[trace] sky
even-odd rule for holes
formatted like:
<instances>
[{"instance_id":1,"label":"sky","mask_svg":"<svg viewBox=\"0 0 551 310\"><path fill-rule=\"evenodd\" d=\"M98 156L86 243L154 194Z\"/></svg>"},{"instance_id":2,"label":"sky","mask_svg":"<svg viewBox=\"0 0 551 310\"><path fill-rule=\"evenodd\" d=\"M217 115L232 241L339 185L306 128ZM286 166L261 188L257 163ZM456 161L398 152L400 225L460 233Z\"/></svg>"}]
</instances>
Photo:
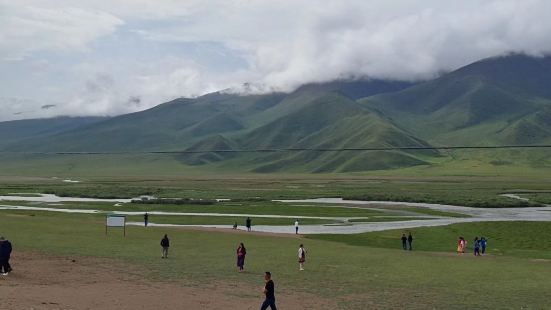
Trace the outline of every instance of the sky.
<instances>
[{"instance_id":1,"label":"sky","mask_svg":"<svg viewBox=\"0 0 551 310\"><path fill-rule=\"evenodd\" d=\"M551 53L551 1L545 0L316 0L56 0L0 0L0 121L53 116L116 115L143 110L178 97L193 97L219 90L227 90L238 93L265 93L275 91L291 91L302 84L348 78L363 78L413 81L429 79L481 59L513 52L539 56Z\"/></svg>"}]
</instances>

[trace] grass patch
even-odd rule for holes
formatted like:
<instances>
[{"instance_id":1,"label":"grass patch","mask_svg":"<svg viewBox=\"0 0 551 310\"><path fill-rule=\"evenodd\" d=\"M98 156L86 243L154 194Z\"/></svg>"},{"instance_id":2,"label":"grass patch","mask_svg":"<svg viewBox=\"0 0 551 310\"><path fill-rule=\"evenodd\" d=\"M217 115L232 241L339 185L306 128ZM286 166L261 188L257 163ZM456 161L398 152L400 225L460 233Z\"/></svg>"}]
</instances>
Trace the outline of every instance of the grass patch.
<instances>
[{"instance_id":1,"label":"grass patch","mask_svg":"<svg viewBox=\"0 0 551 310\"><path fill-rule=\"evenodd\" d=\"M145 212L157 211L191 213L208 213L241 214L276 215L301 216L334 217L367 217L375 215L384 215L386 212L365 208L351 208L334 206L316 205L304 205L298 206L285 203L269 202L218 203L214 205L194 205L144 204L123 204L119 206L114 206L114 203L94 202L65 202L60 205L56 204L53 206L45 203L10 201L0 201L0 204L40 207L50 207L85 210L89 209L105 211L122 211Z\"/></svg>"},{"instance_id":2,"label":"grass patch","mask_svg":"<svg viewBox=\"0 0 551 310\"><path fill-rule=\"evenodd\" d=\"M245 225L245 217L207 216L168 216L150 215L149 220L151 223L162 224L196 225L232 225L236 222L240 227ZM252 225L259 225L294 226L295 219L287 218L275 218L251 217L252 221ZM336 223L335 221L319 219L307 219L299 218L301 225L326 224ZM129 216L126 220L139 222L143 220L143 216Z\"/></svg>"},{"instance_id":3,"label":"grass patch","mask_svg":"<svg viewBox=\"0 0 551 310\"><path fill-rule=\"evenodd\" d=\"M400 207L398 210L410 212L413 212L426 215L437 216L445 217L462 218L468 218L472 216L470 216L466 214L460 214L462 213L444 211L429 209L431 208L415 207Z\"/></svg>"},{"instance_id":4,"label":"grass patch","mask_svg":"<svg viewBox=\"0 0 551 310\"><path fill-rule=\"evenodd\" d=\"M23 216L18 214L0 213L0 226L3 234L13 242L15 251L13 266L17 271L17 252L23 250L36 251L72 257L86 256L107 257L142 266L146 278L180 280L189 285L205 285L219 281L236 284L262 285L262 273L267 270L273 272L279 298L283 298L290 292L304 292L335 299L341 309L364 309L368 308L449 309L481 308L492 309L543 309L548 307L549 279L551 275L550 263L509 256L526 257L512 251L504 251L502 256L477 259L470 256L442 255L431 252L397 250L345 244L346 236L338 236L343 241L331 242L319 237L315 239L300 240L293 237L262 236L244 233L230 234L163 228L128 227L126 238L114 231L106 237L104 233L103 218L94 215L52 214L38 213L34 216ZM490 239L490 250L511 239L516 240L510 244L525 249L548 249L549 245L541 241L541 237L551 233L549 226L544 223L495 223L492 229L485 225L468 227L454 226L466 235L483 229ZM442 239L441 228L413 231L416 238L414 246L437 249L436 245L453 248L455 240ZM244 242L248 249L246 265L247 272L241 275L235 271L235 248L239 242ZM297 272L296 252L299 243L304 243L309 251L306 272ZM165 232L171 237L171 259L160 260L159 240ZM375 234L354 237L370 240L383 239L378 245L399 246L397 232L391 232L386 239ZM473 285L473 275L491 284L484 287L484 298L480 298L480 285ZM458 232L450 230L449 239ZM532 237L532 243L521 244ZM357 240L358 245L367 245Z\"/></svg>"},{"instance_id":5,"label":"grass patch","mask_svg":"<svg viewBox=\"0 0 551 310\"><path fill-rule=\"evenodd\" d=\"M433 218L413 217L400 217L396 216L394 217L375 217L360 219L349 219L348 222L355 223L359 223L378 222L388 222L401 221L422 220L430 220Z\"/></svg>"},{"instance_id":6,"label":"grass patch","mask_svg":"<svg viewBox=\"0 0 551 310\"><path fill-rule=\"evenodd\" d=\"M512 256L542 259L551 259L551 242L542 242L546 232L551 231L550 223L544 222L482 222L478 223L467 223L455 224L447 226L416 228L404 230L393 230L350 235L309 235L308 238L319 240L334 241L356 246L401 249L401 242L400 238L403 233L411 232L414 237L414 249L421 251L442 252L455 253L459 236L463 236L469 243L468 247L470 253L474 237L484 236L488 241L488 254L496 256Z\"/></svg>"}]
</instances>

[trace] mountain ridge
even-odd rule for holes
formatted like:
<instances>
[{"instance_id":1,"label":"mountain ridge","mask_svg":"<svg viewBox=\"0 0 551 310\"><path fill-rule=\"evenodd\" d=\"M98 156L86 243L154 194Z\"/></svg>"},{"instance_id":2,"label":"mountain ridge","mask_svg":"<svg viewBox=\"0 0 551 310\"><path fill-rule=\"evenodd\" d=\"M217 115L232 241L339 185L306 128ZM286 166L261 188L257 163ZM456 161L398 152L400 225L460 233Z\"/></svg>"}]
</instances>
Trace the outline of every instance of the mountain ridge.
<instances>
[{"instance_id":1,"label":"mountain ridge","mask_svg":"<svg viewBox=\"0 0 551 310\"><path fill-rule=\"evenodd\" d=\"M208 152L216 150L291 149L323 149L389 147L426 147L448 145L466 145L479 146L509 144L532 144L551 143L551 57L535 58L519 54L481 60L432 80L415 83L373 80L341 80L325 83L304 85L291 93L277 93L246 96L217 92L196 98L179 98L144 111L108 118L49 132L6 139L0 146L0 150L21 151L73 151L112 152L169 151L188 150L202 153L174 155L181 164L194 166L209 165L226 169L241 169L262 173L286 171L317 172L350 172L404 168L421 165L429 166L440 162L447 155L435 150L419 150L320 152L308 151L240 154ZM0 123L0 128L17 127L17 123Z\"/></svg>"}]
</instances>

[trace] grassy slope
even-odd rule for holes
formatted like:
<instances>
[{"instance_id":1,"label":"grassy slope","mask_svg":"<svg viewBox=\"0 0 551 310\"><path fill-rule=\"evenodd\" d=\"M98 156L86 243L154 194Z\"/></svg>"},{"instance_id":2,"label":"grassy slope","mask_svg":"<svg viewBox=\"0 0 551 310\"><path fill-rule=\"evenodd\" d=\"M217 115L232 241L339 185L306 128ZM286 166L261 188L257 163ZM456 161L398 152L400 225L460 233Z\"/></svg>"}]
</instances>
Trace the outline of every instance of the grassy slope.
<instances>
[{"instance_id":1,"label":"grassy slope","mask_svg":"<svg viewBox=\"0 0 551 310\"><path fill-rule=\"evenodd\" d=\"M431 308L461 309L470 308L517 309L542 309L548 306L549 279L551 275L548 262L538 262L526 259L505 256L477 259L467 256L461 257L423 252L403 253L405 251L354 246L320 240L303 240L245 234L230 234L167 229L129 227L127 237L123 238L118 231L111 231L108 237L104 236L103 222L90 217L74 216L41 216L29 217L0 215L0 223L3 233L12 240L16 252L12 263L17 273L17 251L24 250L42 251L58 255L66 255L77 259L80 255L108 257L143 266L149 271L143 276L160 279L178 279L189 285L205 285L214 281L262 285L262 272L269 270L274 274L279 298L284 298L287 292L308 292L336 300L342 309L391 308L424 309ZM247 273L239 275L235 269L234 248L241 241L248 246ZM305 243L309 253L306 272L297 272L296 250L300 242ZM158 243L163 233L168 233L172 240L170 260L160 260ZM482 299L480 285L473 285L475 279L485 279ZM510 239L512 248L518 247L518 238ZM422 243L421 234L416 232L416 245ZM535 238L548 231L536 231Z\"/></svg>"},{"instance_id":2,"label":"grassy slope","mask_svg":"<svg viewBox=\"0 0 551 310\"><path fill-rule=\"evenodd\" d=\"M472 255L472 246L474 238L483 236L489 241L487 250L490 255L501 256L512 256L536 259L551 259L551 244L545 241L545 233L549 228L549 223L543 222L483 222L479 223L455 224L450 226L408 229L407 231L395 230L343 236L329 235L315 235L308 238L340 242L352 245L360 246L397 249L401 247L400 236L404 233L411 232L414 237L414 249L421 251L434 251L452 253L456 250L458 237L463 236L468 242L468 254Z\"/></svg>"},{"instance_id":3,"label":"grassy slope","mask_svg":"<svg viewBox=\"0 0 551 310\"><path fill-rule=\"evenodd\" d=\"M15 142L30 139L43 139L46 137L59 133L84 127L89 125L107 119L102 117L56 117L58 118L42 119L35 119L14 121L0 122L0 148Z\"/></svg>"},{"instance_id":4,"label":"grassy slope","mask_svg":"<svg viewBox=\"0 0 551 310\"><path fill-rule=\"evenodd\" d=\"M378 95L362 100L363 104L376 108L392 118L402 126L429 142L443 145L458 144L480 145L497 144L524 144L547 143L551 140L551 123L549 119L551 104L551 94L549 90L551 83L548 72L551 67L551 57L539 59L520 56L512 56L501 58L487 59L465 67L442 77L395 93Z\"/></svg>"}]
</instances>

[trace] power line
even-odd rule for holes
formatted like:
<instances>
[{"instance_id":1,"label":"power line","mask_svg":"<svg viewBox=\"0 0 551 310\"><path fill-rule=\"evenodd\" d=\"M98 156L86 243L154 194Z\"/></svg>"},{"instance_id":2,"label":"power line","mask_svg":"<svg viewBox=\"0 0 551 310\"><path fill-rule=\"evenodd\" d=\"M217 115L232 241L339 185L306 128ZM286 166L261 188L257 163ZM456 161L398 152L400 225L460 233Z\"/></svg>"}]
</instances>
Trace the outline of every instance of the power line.
<instances>
[{"instance_id":1,"label":"power line","mask_svg":"<svg viewBox=\"0 0 551 310\"><path fill-rule=\"evenodd\" d=\"M429 150L483 150L487 149L491 150L496 149L524 149L551 148L551 145L501 145L497 146L416 146L394 147L368 147L346 148L278 148L256 149L241 149L189 150L159 151L70 151L41 152L31 151L0 151L0 154L44 155L121 155L144 154L193 154L216 153L266 153L289 152L339 152L352 151L357 152L372 151Z\"/></svg>"}]
</instances>

